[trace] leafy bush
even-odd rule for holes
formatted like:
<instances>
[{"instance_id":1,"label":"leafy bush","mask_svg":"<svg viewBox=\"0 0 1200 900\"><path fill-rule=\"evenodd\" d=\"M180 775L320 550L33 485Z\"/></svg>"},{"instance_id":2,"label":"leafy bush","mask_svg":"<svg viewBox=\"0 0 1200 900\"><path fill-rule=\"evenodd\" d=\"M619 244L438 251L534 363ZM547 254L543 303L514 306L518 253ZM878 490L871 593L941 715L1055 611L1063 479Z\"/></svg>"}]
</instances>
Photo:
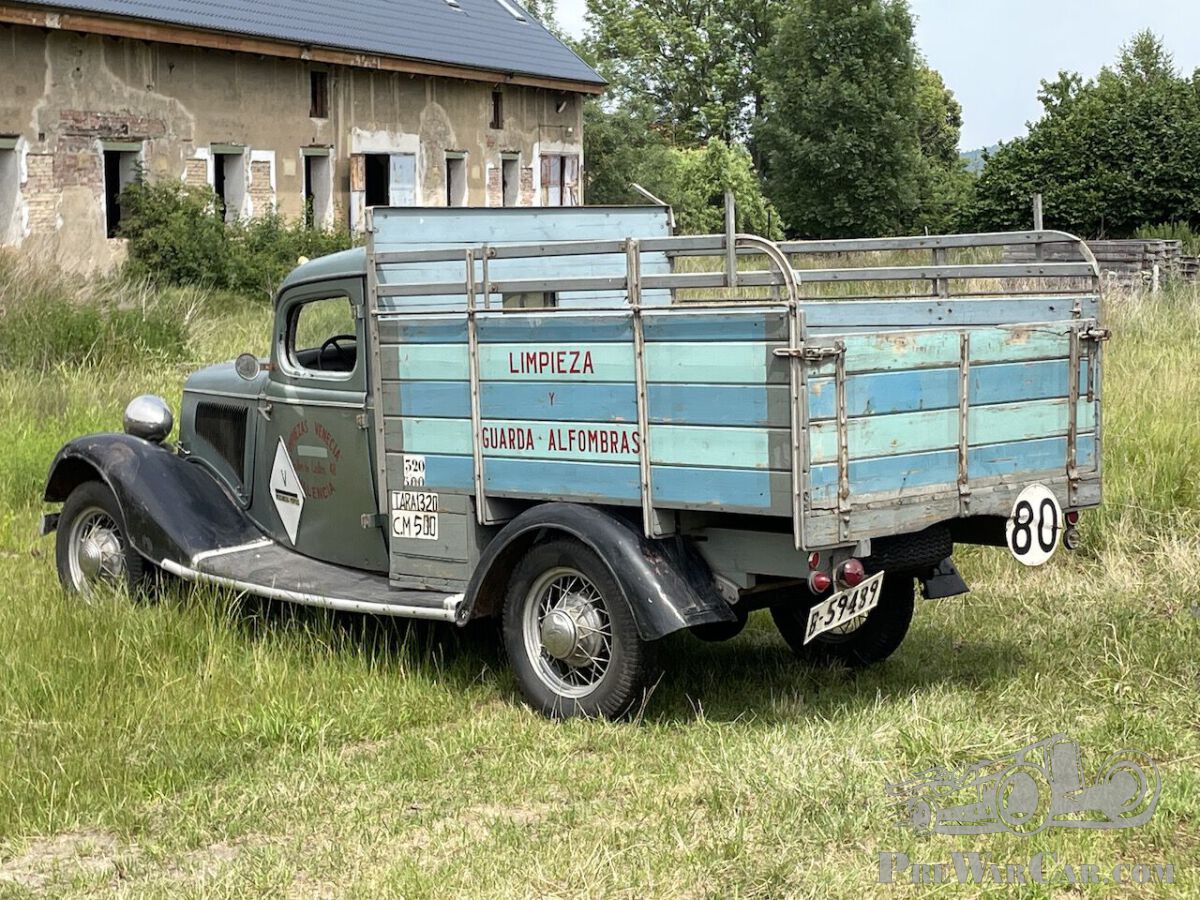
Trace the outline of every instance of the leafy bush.
<instances>
[{"instance_id":1,"label":"leafy bush","mask_svg":"<svg viewBox=\"0 0 1200 900\"><path fill-rule=\"evenodd\" d=\"M122 212L121 234L129 240L129 259L126 270L134 279L143 278L161 284L183 284L226 287L229 277L230 238L220 213L215 194L211 190L184 186L180 183L163 181L155 183L134 182L121 193L120 204Z\"/></svg>"},{"instance_id":2,"label":"leafy bush","mask_svg":"<svg viewBox=\"0 0 1200 900\"><path fill-rule=\"evenodd\" d=\"M143 364L149 359L172 361L182 359L186 347L189 323L201 299L194 290L176 290L166 293L154 292L146 281L78 278L59 271L35 267L30 261L0 254L0 369L45 371L60 365L73 367L85 365L116 366Z\"/></svg>"},{"instance_id":3,"label":"leafy bush","mask_svg":"<svg viewBox=\"0 0 1200 900\"><path fill-rule=\"evenodd\" d=\"M210 189L189 187L174 182L134 183L122 193L122 235L129 239L129 261L126 268L128 275L161 284L203 286L269 298L300 257L315 257L351 247L352 241L348 233L306 228L301 222L288 222L275 213L256 219L225 224L217 199Z\"/></svg>"}]
</instances>

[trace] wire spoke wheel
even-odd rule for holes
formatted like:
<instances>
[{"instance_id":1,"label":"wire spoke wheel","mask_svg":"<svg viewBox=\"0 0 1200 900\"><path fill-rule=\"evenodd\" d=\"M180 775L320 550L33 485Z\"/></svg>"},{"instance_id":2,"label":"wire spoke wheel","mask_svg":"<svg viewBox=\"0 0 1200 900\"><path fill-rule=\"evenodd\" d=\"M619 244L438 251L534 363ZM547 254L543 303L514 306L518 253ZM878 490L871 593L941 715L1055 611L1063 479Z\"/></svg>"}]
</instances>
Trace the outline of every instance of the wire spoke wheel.
<instances>
[{"instance_id":1,"label":"wire spoke wheel","mask_svg":"<svg viewBox=\"0 0 1200 900\"><path fill-rule=\"evenodd\" d=\"M126 578L124 538L120 526L108 512L98 506L90 506L79 513L71 522L67 542L70 587L88 597L95 585L102 583L119 584Z\"/></svg>"},{"instance_id":2,"label":"wire spoke wheel","mask_svg":"<svg viewBox=\"0 0 1200 900\"><path fill-rule=\"evenodd\" d=\"M655 663L654 645L641 637L631 608L611 568L594 550L573 538L564 536L534 544L517 563L510 576L501 618L501 629L506 653L524 698L533 708L552 718L589 717L619 718L631 712L643 693Z\"/></svg>"},{"instance_id":3,"label":"wire spoke wheel","mask_svg":"<svg viewBox=\"0 0 1200 900\"><path fill-rule=\"evenodd\" d=\"M593 692L608 673L613 657L613 630L609 611L602 593L581 571L561 565L544 572L530 587L524 603L523 633L527 655L535 662L536 675L550 689L561 696L581 698Z\"/></svg>"}]
</instances>

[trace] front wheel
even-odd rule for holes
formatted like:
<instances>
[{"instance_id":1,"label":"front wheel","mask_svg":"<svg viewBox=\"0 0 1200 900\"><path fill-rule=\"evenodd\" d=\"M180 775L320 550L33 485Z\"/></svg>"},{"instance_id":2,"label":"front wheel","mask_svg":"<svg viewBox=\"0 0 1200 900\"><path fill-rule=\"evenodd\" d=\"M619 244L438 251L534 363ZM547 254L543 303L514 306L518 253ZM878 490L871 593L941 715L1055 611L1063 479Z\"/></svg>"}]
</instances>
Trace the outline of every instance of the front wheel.
<instances>
[{"instance_id":1,"label":"front wheel","mask_svg":"<svg viewBox=\"0 0 1200 900\"><path fill-rule=\"evenodd\" d=\"M87 481L72 490L65 503L59 521L56 538L56 564L60 581L67 591L88 598L101 585L122 585L131 590L138 588L147 577L147 565L130 543L123 514L115 497L107 485L97 481Z\"/></svg>"},{"instance_id":2,"label":"front wheel","mask_svg":"<svg viewBox=\"0 0 1200 900\"><path fill-rule=\"evenodd\" d=\"M878 605L868 613L848 621L838 628L817 636L809 644L804 643L809 611L820 600L812 598L808 603L797 601L771 606L772 616L781 635L799 658L821 665L840 665L852 668L866 667L887 658L900 646L910 626L914 610L914 579L910 574L885 574Z\"/></svg>"},{"instance_id":3,"label":"front wheel","mask_svg":"<svg viewBox=\"0 0 1200 900\"><path fill-rule=\"evenodd\" d=\"M502 617L503 642L523 695L531 706L548 716L562 718L579 716L617 718L627 714L641 698L653 665L653 645L640 639L631 610L606 564L591 550L576 540L563 538L535 545L516 567L510 580Z\"/></svg>"}]
</instances>

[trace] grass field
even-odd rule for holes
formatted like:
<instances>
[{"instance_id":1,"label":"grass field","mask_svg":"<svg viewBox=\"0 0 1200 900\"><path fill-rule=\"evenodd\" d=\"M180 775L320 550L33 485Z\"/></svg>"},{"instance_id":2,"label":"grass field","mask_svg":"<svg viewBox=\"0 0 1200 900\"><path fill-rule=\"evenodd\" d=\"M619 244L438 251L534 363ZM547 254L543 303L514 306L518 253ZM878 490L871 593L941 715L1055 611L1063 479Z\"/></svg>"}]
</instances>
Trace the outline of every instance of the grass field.
<instances>
[{"instance_id":1,"label":"grass field","mask_svg":"<svg viewBox=\"0 0 1200 900\"><path fill-rule=\"evenodd\" d=\"M1085 548L1031 572L996 551L963 551L958 561L974 593L920 605L908 641L888 663L862 674L802 669L760 613L735 642L708 646L684 633L665 642L666 673L638 721L551 723L524 709L485 628L466 632L291 610L210 592L175 590L153 605L110 595L88 605L62 595L53 573L52 541L35 537L45 468L62 441L91 430L119 430L122 405L137 392L159 391L176 405L183 376L195 365L266 347L270 311L224 299L132 292L141 308L185 323L184 350L64 358L35 315L17 329L23 279L11 275L0 287L9 358L0 364L0 896L472 896L477 895L845 897L980 893L980 887L877 885L880 851L902 851L921 862L947 862L955 850L978 850L1004 864L1047 850L1071 865L1172 864L1175 884L1086 888L1126 896L1200 896L1200 293L1113 300L1105 388L1107 503L1084 520ZM1039 836L919 837L899 828L884 785L936 763L956 769L1060 731L1080 741L1089 776L1118 748L1139 747L1159 762L1164 791L1156 814L1143 828L1115 831L1051 830ZM1058 896L1069 887L988 888L996 895ZM113 304L127 288L108 286Z\"/></svg>"}]
</instances>

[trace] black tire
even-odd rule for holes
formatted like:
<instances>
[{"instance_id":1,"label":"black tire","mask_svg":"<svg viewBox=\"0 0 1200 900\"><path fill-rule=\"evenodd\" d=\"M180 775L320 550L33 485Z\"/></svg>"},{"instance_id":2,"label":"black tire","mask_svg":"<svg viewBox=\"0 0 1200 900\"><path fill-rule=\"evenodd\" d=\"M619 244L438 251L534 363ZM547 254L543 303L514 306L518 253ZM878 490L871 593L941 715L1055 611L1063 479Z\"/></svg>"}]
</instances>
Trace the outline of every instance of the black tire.
<instances>
[{"instance_id":1,"label":"black tire","mask_svg":"<svg viewBox=\"0 0 1200 900\"><path fill-rule=\"evenodd\" d=\"M76 487L69 495L62 509L56 533L56 564L59 580L69 593L88 595L91 585L104 581L123 585L133 593L148 584L153 569L131 545L122 511L112 491L101 481L87 481ZM94 521L107 531L106 537L107 549L111 551L106 558L107 569L102 573L90 578L79 562L80 549L72 550L72 542L77 540L90 521ZM107 543L110 534L113 543Z\"/></svg>"},{"instance_id":2,"label":"black tire","mask_svg":"<svg viewBox=\"0 0 1200 900\"><path fill-rule=\"evenodd\" d=\"M517 565L509 581L502 617L502 637L507 656L528 705L553 718L586 717L620 718L628 714L642 698L654 665L655 645L641 640L628 602L605 564L593 551L574 539L561 538L535 545ZM542 641L549 612L558 614L555 623L570 619L568 638L561 629L557 636L571 648L569 659L553 656ZM584 657L603 660L603 665L575 662ZM578 677L583 683L572 686L566 683ZM541 615L543 599L549 604ZM551 602L557 588L558 603ZM561 643L557 648L560 653L566 652ZM609 637L605 648L603 632Z\"/></svg>"},{"instance_id":3,"label":"black tire","mask_svg":"<svg viewBox=\"0 0 1200 900\"><path fill-rule=\"evenodd\" d=\"M816 664L862 668L884 660L899 648L910 626L914 610L914 579L908 573L885 574L879 605L862 617L862 623L851 631L841 634L830 632L817 636L807 646L804 642L809 611L819 600L806 595L807 602L798 598L793 603L772 605L771 613L779 632L795 654L803 660Z\"/></svg>"}]
</instances>

